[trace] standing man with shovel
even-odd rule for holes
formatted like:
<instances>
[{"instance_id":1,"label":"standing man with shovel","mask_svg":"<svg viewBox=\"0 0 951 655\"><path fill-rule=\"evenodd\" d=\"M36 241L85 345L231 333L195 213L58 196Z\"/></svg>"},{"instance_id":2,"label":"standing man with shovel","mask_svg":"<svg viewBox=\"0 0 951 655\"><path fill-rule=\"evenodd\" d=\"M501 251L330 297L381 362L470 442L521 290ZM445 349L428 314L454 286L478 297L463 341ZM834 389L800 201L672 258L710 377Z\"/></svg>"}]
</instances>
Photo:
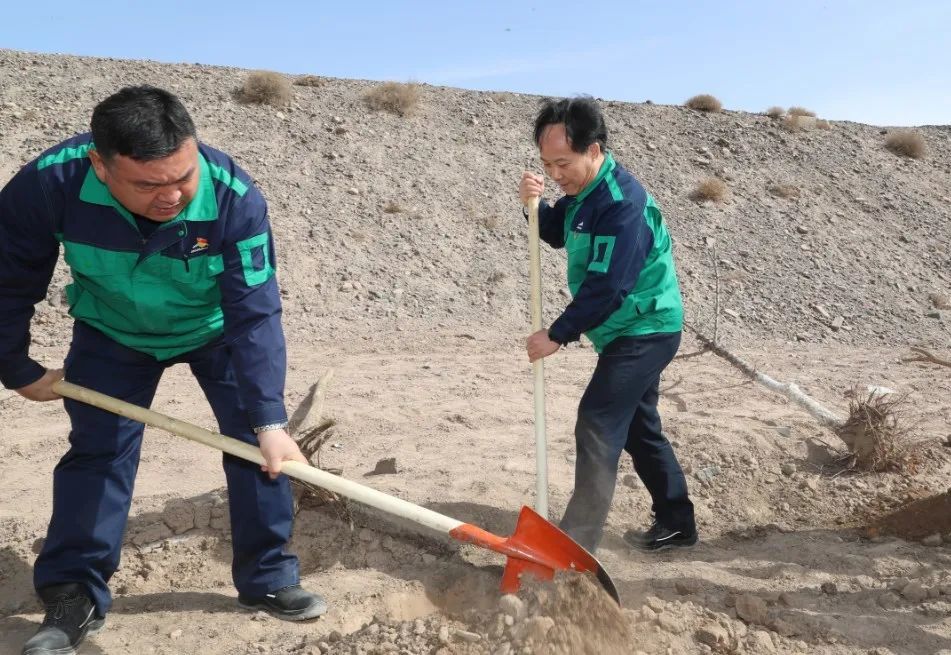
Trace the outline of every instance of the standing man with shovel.
<instances>
[{"instance_id":1,"label":"standing man with shovel","mask_svg":"<svg viewBox=\"0 0 951 655\"><path fill-rule=\"evenodd\" d=\"M259 446L266 465L258 466L229 455L223 456L230 502L233 549L232 575L241 607L264 610L289 621L313 618L327 611L324 599L299 587L298 559L286 551L294 516L288 477L278 474L285 460L307 462L288 433L284 396L286 357L273 247L266 202L245 173L227 155L199 142L189 113L174 95L151 86L126 87L95 106L89 133L64 141L25 166L0 192L0 382L34 402L60 399L52 389L65 370L45 368L29 357L29 327L35 304L45 297L61 247L74 279L66 291L74 326L64 379L148 408L164 370L175 363L187 363L211 405L223 434ZM140 452L143 424L67 398L64 402L72 424L68 450L53 473L53 509L46 540L34 567L34 584L47 609L42 627L24 646L23 655L70 654L88 634L101 628L112 601L107 583L118 565Z\"/></svg>"},{"instance_id":2,"label":"standing man with shovel","mask_svg":"<svg viewBox=\"0 0 951 655\"><path fill-rule=\"evenodd\" d=\"M682 303L672 255L671 240L658 206L637 180L606 151L607 131L602 111L591 97L544 101L534 124L534 137L545 171L565 194L553 205L539 203L539 236L553 247L567 249L567 278L573 300L548 329L538 330L526 339L530 362L549 356L585 333L599 354L597 367L580 402L575 430L577 453L574 490L559 526L592 554L598 547L614 494L621 451L631 454L635 469L653 499L654 524L646 531L629 530L623 538L634 547L649 551L697 543L693 506L688 497L685 477L668 440L663 434L657 406L660 375L679 348L683 319ZM525 171L519 184L520 199L525 206L544 193L544 177Z\"/></svg>"}]
</instances>

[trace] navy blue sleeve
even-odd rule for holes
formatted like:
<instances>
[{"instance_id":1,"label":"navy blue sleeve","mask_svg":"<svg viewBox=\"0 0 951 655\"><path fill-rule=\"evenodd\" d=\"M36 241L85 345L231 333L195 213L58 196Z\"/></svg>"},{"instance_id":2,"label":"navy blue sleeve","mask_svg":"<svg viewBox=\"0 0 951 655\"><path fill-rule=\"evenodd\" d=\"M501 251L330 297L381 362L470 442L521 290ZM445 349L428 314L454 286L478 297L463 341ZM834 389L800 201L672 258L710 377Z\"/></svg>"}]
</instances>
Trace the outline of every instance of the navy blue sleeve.
<instances>
[{"instance_id":1,"label":"navy blue sleeve","mask_svg":"<svg viewBox=\"0 0 951 655\"><path fill-rule=\"evenodd\" d=\"M584 280L572 301L549 329L549 336L554 341L564 344L580 339L581 334L597 327L620 307L625 297L634 289L649 252L653 246L653 235L643 213L643 206L624 199L609 206L598 216L592 235L591 257Z\"/></svg>"},{"instance_id":2,"label":"navy blue sleeve","mask_svg":"<svg viewBox=\"0 0 951 655\"><path fill-rule=\"evenodd\" d=\"M222 253L224 269L219 278L224 318L224 337L231 350L232 363L236 374L240 395L252 429L288 420L284 400L286 370L286 346L281 321L281 304L276 271L275 250L265 202L255 187L249 187L248 196L236 202L238 208L232 216Z\"/></svg>"},{"instance_id":3,"label":"navy blue sleeve","mask_svg":"<svg viewBox=\"0 0 951 655\"><path fill-rule=\"evenodd\" d=\"M539 201L539 234L540 238L552 247L556 249L564 247L565 241L564 229L565 209L566 204L563 197L553 207L543 200ZM528 217L527 209L523 207L523 214L527 221Z\"/></svg>"},{"instance_id":4,"label":"navy blue sleeve","mask_svg":"<svg viewBox=\"0 0 951 655\"><path fill-rule=\"evenodd\" d=\"M30 322L34 312L34 305L45 298L58 256L59 246L55 236L51 206L40 179L35 163L31 163L12 178L0 192L0 381L7 388L17 389L32 383L42 377L46 369L29 357L30 333Z\"/></svg>"},{"instance_id":5,"label":"navy blue sleeve","mask_svg":"<svg viewBox=\"0 0 951 655\"><path fill-rule=\"evenodd\" d=\"M567 202L564 197L556 202L554 206L549 206L547 202L540 200L539 207L539 237L555 249L563 248L565 244L565 233L564 229L565 213Z\"/></svg>"}]
</instances>

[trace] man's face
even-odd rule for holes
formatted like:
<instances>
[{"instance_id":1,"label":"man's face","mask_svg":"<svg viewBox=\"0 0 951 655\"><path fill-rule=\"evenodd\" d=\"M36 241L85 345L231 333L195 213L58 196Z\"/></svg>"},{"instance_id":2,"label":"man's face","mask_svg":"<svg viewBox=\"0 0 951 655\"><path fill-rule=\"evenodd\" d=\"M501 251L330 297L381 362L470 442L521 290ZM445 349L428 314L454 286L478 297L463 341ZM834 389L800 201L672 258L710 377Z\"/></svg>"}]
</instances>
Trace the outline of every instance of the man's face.
<instances>
[{"instance_id":1,"label":"man's face","mask_svg":"<svg viewBox=\"0 0 951 655\"><path fill-rule=\"evenodd\" d=\"M595 143L588 147L585 152L580 153L573 150L567 136L564 123L548 125L542 133L539 143L540 156L545 170L549 177L557 183L566 195L578 195L588 183L595 178L599 170L601 152L599 144Z\"/></svg>"},{"instance_id":2,"label":"man's face","mask_svg":"<svg viewBox=\"0 0 951 655\"><path fill-rule=\"evenodd\" d=\"M198 149L194 139L188 139L173 153L166 157L149 161L138 161L118 154L106 161L93 149L89 153L96 175L107 187L114 198L129 211L154 221L165 222L174 219L196 194L199 182Z\"/></svg>"}]
</instances>

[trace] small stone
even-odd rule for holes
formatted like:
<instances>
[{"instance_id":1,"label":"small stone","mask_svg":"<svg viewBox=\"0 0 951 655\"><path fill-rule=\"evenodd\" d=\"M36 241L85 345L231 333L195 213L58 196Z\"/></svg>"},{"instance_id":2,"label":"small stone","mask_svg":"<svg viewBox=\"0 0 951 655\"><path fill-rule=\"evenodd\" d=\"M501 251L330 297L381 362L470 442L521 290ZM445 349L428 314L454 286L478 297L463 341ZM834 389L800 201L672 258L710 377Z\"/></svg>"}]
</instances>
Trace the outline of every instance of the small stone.
<instances>
[{"instance_id":1,"label":"small stone","mask_svg":"<svg viewBox=\"0 0 951 655\"><path fill-rule=\"evenodd\" d=\"M177 639L183 636L183 630L181 629L177 629L169 633L169 637L172 639Z\"/></svg>"},{"instance_id":2,"label":"small stone","mask_svg":"<svg viewBox=\"0 0 951 655\"><path fill-rule=\"evenodd\" d=\"M935 319L942 320L943 318L942 312L937 310L927 312L926 316L927 318L931 318Z\"/></svg>"},{"instance_id":3,"label":"small stone","mask_svg":"<svg viewBox=\"0 0 951 655\"><path fill-rule=\"evenodd\" d=\"M664 631L673 634L680 634L687 630L683 620L669 613L663 613L658 616L657 623Z\"/></svg>"},{"instance_id":4,"label":"small stone","mask_svg":"<svg viewBox=\"0 0 951 655\"><path fill-rule=\"evenodd\" d=\"M943 540L939 532L926 537L921 540L921 543L926 546L932 547L941 545Z\"/></svg>"},{"instance_id":5,"label":"small stone","mask_svg":"<svg viewBox=\"0 0 951 655\"><path fill-rule=\"evenodd\" d=\"M804 235L809 233L810 231L807 227L800 225L796 226L796 231L800 234Z\"/></svg>"},{"instance_id":6,"label":"small stone","mask_svg":"<svg viewBox=\"0 0 951 655\"><path fill-rule=\"evenodd\" d=\"M657 150L658 146L652 142L648 142L646 145L647 150L652 152Z\"/></svg>"},{"instance_id":7,"label":"small stone","mask_svg":"<svg viewBox=\"0 0 951 655\"><path fill-rule=\"evenodd\" d=\"M285 114L279 111L277 112L275 112L275 116L280 120L284 120L286 118Z\"/></svg>"},{"instance_id":8,"label":"small stone","mask_svg":"<svg viewBox=\"0 0 951 655\"><path fill-rule=\"evenodd\" d=\"M765 625L768 617L768 609L766 603L760 598L751 594L744 594L737 597L735 605L738 616L747 622Z\"/></svg>"},{"instance_id":9,"label":"small stone","mask_svg":"<svg viewBox=\"0 0 951 655\"><path fill-rule=\"evenodd\" d=\"M481 635L473 632L458 629L453 632L455 637L463 641L470 643L475 643L481 640Z\"/></svg>"},{"instance_id":10,"label":"small stone","mask_svg":"<svg viewBox=\"0 0 951 655\"><path fill-rule=\"evenodd\" d=\"M523 622L519 631L520 638L525 641L531 641L538 645L545 644L548 633L554 626L554 620L548 616L531 617Z\"/></svg>"},{"instance_id":11,"label":"small stone","mask_svg":"<svg viewBox=\"0 0 951 655\"><path fill-rule=\"evenodd\" d=\"M413 630L414 634L419 635L425 634L426 628L424 621L420 619L416 619L414 622L414 626Z\"/></svg>"},{"instance_id":12,"label":"small stone","mask_svg":"<svg viewBox=\"0 0 951 655\"><path fill-rule=\"evenodd\" d=\"M647 622L651 622L657 619L657 614L654 610L647 606L643 606L640 611L640 617L642 621Z\"/></svg>"},{"instance_id":13,"label":"small stone","mask_svg":"<svg viewBox=\"0 0 951 655\"><path fill-rule=\"evenodd\" d=\"M703 586L698 580L692 579L687 579L683 580L679 580L675 582L675 590L681 595L693 595L701 593Z\"/></svg>"},{"instance_id":14,"label":"small stone","mask_svg":"<svg viewBox=\"0 0 951 655\"><path fill-rule=\"evenodd\" d=\"M525 616L526 610L524 602L514 594L504 594L499 600L499 608L502 613L515 619L520 620Z\"/></svg>"},{"instance_id":15,"label":"small stone","mask_svg":"<svg viewBox=\"0 0 951 655\"><path fill-rule=\"evenodd\" d=\"M625 474L622 479L622 484L627 487L633 489L639 487L639 481L638 477L632 474Z\"/></svg>"},{"instance_id":16,"label":"small stone","mask_svg":"<svg viewBox=\"0 0 951 655\"><path fill-rule=\"evenodd\" d=\"M438 633L438 639L440 643L445 644L449 644L449 630L447 626L444 625L439 628Z\"/></svg>"},{"instance_id":17,"label":"small stone","mask_svg":"<svg viewBox=\"0 0 951 655\"><path fill-rule=\"evenodd\" d=\"M837 316L833 320L831 324L831 328L835 331L839 331L843 327L845 318L842 316Z\"/></svg>"},{"instance_id":18,"label":"small stone","mask_svg":"<svg viewBox=\"0 0 951 655\"><path fill-rule=\"evenodd\" d=\"M347 189L347 193L355 196L360 195L360 193L358 189L354 187L351 187Z\"/></svg>"},{"instance_id":19,"label":"small stone","mask_svg":"<svg viewBox=\"0 0 951 655\"><path fill-rule=\"evenodd\" d=\"M703 483L706 484L710 484L715 476L719 475L721 471L720 467L716 465L712 465L699 470L695 473L695 477Z\"/></svg>"},{"instance_id":20,"label":"small stone","mask_svg":"<svg viewBox=\"0 0 951 655\"><path fill-rule=\"evenodd\" d=\"M816 311L824 318L828 320L832 318L824 306L819 304L812 305Z\"/></svg>"},{"instance_id":21,"label":"small stone","mask_svg":"<svg viewBox=\"0 0 951 655\"><path fill-rule=\"evenodd\" d=\"M820 588L822 592L828 595L836 595L838 590L835 583L830 581L821 584Z\"/></svg>"},{"instance_id":22,"label":"small stone","mask_svg":"<svg viewBox=\"0 0 951 655\"><path fill-rule=\"evenodd\" d=\"M658 613L662 612L666 608L666 603L661 599L654 596L651 596L646 599L647 606L653 610Z\"/></svg>"},{"instance_id":23,"label":"small stone","mask_svg":"<svg viewBox=\"0 0 951 655\"><path fill-rule=\"evenodd\" d=\"M916 581L912 581L901 590L901 595L907 600L911 602L921 602L927 598L928 594L922 585Z\"/></svg>"},{"instance_id":24,"label":"small stone","mask_svg":"<svg viewBox=\"0 0 951 655\"><path fill-rule=\"evenodd\" d=\"M951 299L948 295L936 293L929 294L929 300L931 301L934 308L940 310L951 310Z\"/></svg>"},{"instance_id":25,"label":"small stone","mask_svg":"<svg viewBox=\"0 0 951 655\"><path fill-rule=\"evenodd\" d=\"M741 315L737 312L731 309L726 309L725 308L724 313L725 314L732 317L732 318L739 319Z\"/></svg>"},{"instance_id":26,"label":"small stone","mask_svg":"<svg viewBox=\"0 0 951 655\"><path fill-rule=\"evenodd\" d=\"M195 527L195 514L193 505L189 502L182 500L176 500L168 503L163 513L163 520L168 527L176 534L181 534Z\"/></svg>"},{"instance_id":27,"label":"small stone","mask_svg":"<svg viewBox=\"0 0 951 655\"><path fill-rule=\"evenodd\" d=\"M809 477L803 481L800 485L801 488L807 489L813 491L817 491L819 488L819 483L817 477Z\"/></svg>"},{"instance_id":28,"label":"small stone","mask_svg":"<svg viewBox=\"0 0 951 655\"><path fill-rule=\"evenodd\" d=\"M792 431L791 427L787 426L776 426L776 431L781 437L788 438L792 435Z\"/></svg>"},{"instance_id":29,"label":"small stone","mask_svg":"<svg viewBox=\"0 0 951 655\"><path fill-rule=\"evenodd\" d=\"M747 642L749 646L748 650L752 653L770 653L775 652L775 647L769 633L761 630L754 630L748 637Z\"/></svg>"},{"instance_id":30,"label":"small stone","mask_svg":"<svg viewBox=\"0 0 951 655\"><path fill-rule=\"evenodd\" d=\"M133 545L140 546L169 538L173 534L169 527L163 523L155 523L146 526L133 535L131 539Z\"/></svg>"},{"instance_id":31,"label":"small stone","mask_svg":"<svg viewBox=\"0 0 951 655\"><path fill-rule=\"evenodd\" d=\"M397 465L395 457L380 459L371 473L371 475L394 474L398 473Z\"/></svg>"},{"instance_id":32,"label":"small stone","mask_svg":"<svg viewBox=\"0 0 951 655\"><path fill-rule=\"evenodd\" d=\"M784 475L789 476L793 475L797 469L795 464L787 462L781 465L781 471Z\"/></svg>"},{"instance_id":33,"label":"small stone","mask_svg":"<svg viewBox=\"0 0 951 655\"><path fill-rule=\"evenodd\" d=\"M724 628L717 624L713 624L709 626L700 628L695 632L695 639L700 642L708 645L715 649L728 643L729 639L729 635Z\"/></svg>"}]
</instances>

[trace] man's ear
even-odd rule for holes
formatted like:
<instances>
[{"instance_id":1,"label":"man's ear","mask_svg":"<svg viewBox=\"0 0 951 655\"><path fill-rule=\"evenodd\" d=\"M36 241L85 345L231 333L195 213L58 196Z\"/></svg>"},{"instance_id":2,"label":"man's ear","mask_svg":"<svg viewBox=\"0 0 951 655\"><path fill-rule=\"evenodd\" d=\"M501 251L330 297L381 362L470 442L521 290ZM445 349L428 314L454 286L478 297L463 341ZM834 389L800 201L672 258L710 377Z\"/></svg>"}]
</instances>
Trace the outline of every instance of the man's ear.
<instances>
[{"instance_id":1,"label":"man's ear","mask_svg":"<svg viewBox=\"0 0 951 655\"><path fill-rule=\"evenodd\" d=\"M99 180L104 183L107 175L105 160L101 156L95 149L89 149L88 155L96 175Z\"/></svg>"},{"instance_id":2,"label":"man's ear","mask_svg":"<svg viewBox=\"0 0 951 655\"><path fill-rule=\"evenodd\" d=\"M601 146L599 142L595 141L595 142L589 145L587 149L587 153L590 157L594 159L601 155L602 151Z\"/></svg>"}]
</instances>

